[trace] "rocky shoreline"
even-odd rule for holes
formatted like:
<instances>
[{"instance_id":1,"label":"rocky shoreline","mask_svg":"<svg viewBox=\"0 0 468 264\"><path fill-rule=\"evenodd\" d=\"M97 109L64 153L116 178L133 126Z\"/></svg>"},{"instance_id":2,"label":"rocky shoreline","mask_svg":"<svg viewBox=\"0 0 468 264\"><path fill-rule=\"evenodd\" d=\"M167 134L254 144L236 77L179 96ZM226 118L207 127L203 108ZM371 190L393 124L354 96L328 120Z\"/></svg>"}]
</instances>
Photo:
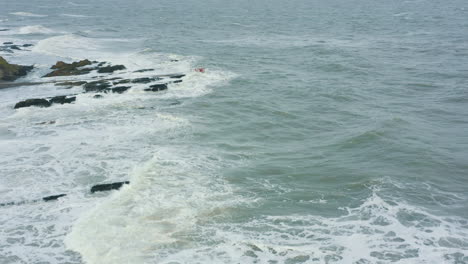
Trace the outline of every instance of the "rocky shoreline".
<instances>
[{"instance_id":1,"label":"rocky shoreline","mask_svg":"<svg viewBox=\"0 0 468 264\"><path fill-rule=\"evenodd\" d=\"M83 88L83 93L95 93L94 98L101 98L104 93L114 93L121 94L132 88L136 84L147 84L148 86L142 90L149 92L157 92L167 90L170 84L182 82L185 75L180 73L174 74L156 75L131 79L126 79L119 77L112 77L112 73L122 71L128 69L123 65L113 65L107 62L91 61L87 59L70 63L59 61L50 68L52 71L43 76L45 82L14 82L19 78L26 76L35 66L28 66L12 64L8 63L4 58L0 56L0 89L7 88L45 84L49 83L67 89L78 86ZM55 104L66 104L76 102L76 93L70 95L41 98L32 98L15 103L14 109L33 106L40 107L49 107ZM53 79L54 77L79 76L84 76L92 72L95 72L104 75L92 80L87 79L66 81ZM141 69L133 72L149 72L154 71L154 69ZM8 45L13 45L9 41Z\"/></svg>"}]
</instances>

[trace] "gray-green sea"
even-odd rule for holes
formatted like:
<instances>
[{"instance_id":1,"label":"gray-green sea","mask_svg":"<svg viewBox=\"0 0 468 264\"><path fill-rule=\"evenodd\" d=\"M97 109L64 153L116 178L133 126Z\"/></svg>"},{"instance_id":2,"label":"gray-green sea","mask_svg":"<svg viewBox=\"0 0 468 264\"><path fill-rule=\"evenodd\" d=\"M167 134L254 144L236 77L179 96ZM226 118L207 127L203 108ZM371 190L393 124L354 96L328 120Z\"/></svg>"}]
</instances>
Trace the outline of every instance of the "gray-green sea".
<instances>
[{"instance_id":1,"label":"gray-green sea","mask_svg":"<svg viewBox=\"0 0 468 264\"><path fill-rule=\"evenodd\" d=\"M68 195L52 202L28 202L0 207L0 263L288 263L468 263L468 2L460 0L326 0L240 0L236 1L218 0L132 0L0 0L0 41L34 45L12 52L0 51L0 55L11 62L36 67L22 82L39 82L57 60L71 62L86 59L122 64L128 68L118 76L132 78L156 74L186 73L182 83L171 85L167 91L155 93L142 92L138 84L123 94L106 94L101 100L80 92L80 87L65 89L49 84L0 89L0 202L28 201L63 192ZM22 99L78 93L76 102L44 108L35 107L12 109ZM95 184L129 180L130 184L116 191L91 194L88 189ZM134 73L150 67L154 72Z\"/></svg>"}]
</instances>

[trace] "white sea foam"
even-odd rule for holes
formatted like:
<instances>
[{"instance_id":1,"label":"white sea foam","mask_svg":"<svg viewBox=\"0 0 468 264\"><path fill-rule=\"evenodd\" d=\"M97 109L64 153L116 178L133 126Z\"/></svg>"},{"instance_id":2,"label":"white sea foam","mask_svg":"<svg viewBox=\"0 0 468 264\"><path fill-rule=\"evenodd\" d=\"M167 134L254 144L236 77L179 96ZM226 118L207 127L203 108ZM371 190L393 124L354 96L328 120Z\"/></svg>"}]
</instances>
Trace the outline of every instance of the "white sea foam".
<instances>
[{"instance_id":1,"label":"white sea foam","mask_svg":"<svg viewBox=\"0 0 468 264\"><path fill-rule=\"evenodd\" d=\"M341 217L329 218L312 215L261 216L247 223L232 223L207 225L199 231L210 236L205 238L209 243L200 242L198 246L182 250L173 254L161 253L154 263L391 263L463 263L468 257L468 232L466 220L440 217L404 203L396 204L386 202L375 193L357 208L346 208L347 213Z\"/></svg>"},{"instance_id":2,"label":"white sea foam","mask_svg":"<svg viewBox=\"0 0 468 264\"><path fill-rule=\"evenodd\" d=\"M26 26L19 28L17 32L22 35L31 34L52 34L57 33L57 32L49 28L45 27L41 25L34 25L30 26Z\"/></svg>"},{"instance_id":3,"label":"white sea foam","mask_svg":"<svg viewBox=\"0 0 468 264\"><path fill-rule=\"evenodd\" d=\"M47 17L47 15L38 14L27 12L12 12L14 13L10 13L10 14L18 16L31 17Z\"/></svg>"},{"instance_id":4,"label":"white sea foam","mask_svg":"<svg viewBox=\"0 0 468 264\"><path fill-rule=\"evenodd\" d=\"M81 218L74 224L72 232L67 236L66 243L68 247L81 253L86 263L152 263L159 249L174 246L189 246L194 242L190 240L190 235L199 224L210 220L236 204L240 202L227 184L213 175L213 170L217 165L200 151L194 156L189 151L181 149L177 150L164 148L158 148L154 158L133 173L131 184L102 203Z\"/></svg>"},{"instance_id":5,"label":"white sea foam","mask_svg":"<svg viewBox=\"0 0 468 264\"><path fill-rule=\"evenodd\" d=\"M60 15L66 17L81 18L85 18L90 17L86 15L74 14L62 14Z\"/></svg>"}]
</instances>

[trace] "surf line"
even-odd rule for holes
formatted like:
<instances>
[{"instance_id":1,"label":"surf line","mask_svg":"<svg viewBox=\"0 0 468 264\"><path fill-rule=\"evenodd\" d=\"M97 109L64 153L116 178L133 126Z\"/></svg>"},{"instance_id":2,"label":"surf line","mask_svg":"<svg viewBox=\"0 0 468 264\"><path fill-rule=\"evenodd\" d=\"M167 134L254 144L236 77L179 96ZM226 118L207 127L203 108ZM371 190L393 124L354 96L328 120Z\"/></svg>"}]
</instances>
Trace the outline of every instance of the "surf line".
<instances>
[{"instance_id":1,"label":"surf line","mask_svg":"<svg viewBox=\"0 0 468 264\"><path fill-rule=\"evenodd\" d=\"M58 195L53 195L44 197L40 199L31 200L27 201L15 202L0 203L0 207L2 207L14 205L21 205L25 204L30 203L46 202L55 201L62 197L67 196L67 194L56 194ZM125 181L121 182L116 182L104 184L100 184L92 186L90 190L91 193L106 191L114 190L118 190L125 184L130 184L130 182L128 181Z\"/></svg>"}]
</instances>

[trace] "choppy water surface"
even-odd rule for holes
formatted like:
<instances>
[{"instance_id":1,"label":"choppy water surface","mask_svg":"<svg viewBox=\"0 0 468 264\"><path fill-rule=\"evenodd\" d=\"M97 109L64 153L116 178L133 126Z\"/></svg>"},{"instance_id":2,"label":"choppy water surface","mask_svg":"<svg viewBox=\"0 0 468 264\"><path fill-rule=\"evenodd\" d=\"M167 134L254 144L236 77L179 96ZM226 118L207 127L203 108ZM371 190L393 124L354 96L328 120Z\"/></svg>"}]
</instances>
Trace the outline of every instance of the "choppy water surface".
<instances>
[{"instance_id":1,"label":"choppy water surface","mask_svg":"<svg viewBox=\"0 0 468 264\"><path fill-rule=\"evenodd\" d=\"M47 84L0 90L0 202L29 201L53 194L69 194L55 202L39 202L0 207L0 263L457 263L468 263L468 4L464 1L356 1L214 1L109 1L0 0L0 31L0 42L31 43L32 47L10 53L4 51L0 55L13 63L37 65L35 70L21 81L38 81L58 59L70 62L87 58L128 66L120 75L128 79L145 75L133 71L153 67L157 74L186 73L185 81L159 93L143 93L137 85L124 94L113 94L96 101L91 94L79 94L76 103L42 108L12 109L15 103L24 99L80 92L80 88L66 90ZM111 193L89 194L89 189L93 184L129 180L131 184ZM206 67L206 73L193 72L193 68Z\"/></svg>"}]
</instances>

